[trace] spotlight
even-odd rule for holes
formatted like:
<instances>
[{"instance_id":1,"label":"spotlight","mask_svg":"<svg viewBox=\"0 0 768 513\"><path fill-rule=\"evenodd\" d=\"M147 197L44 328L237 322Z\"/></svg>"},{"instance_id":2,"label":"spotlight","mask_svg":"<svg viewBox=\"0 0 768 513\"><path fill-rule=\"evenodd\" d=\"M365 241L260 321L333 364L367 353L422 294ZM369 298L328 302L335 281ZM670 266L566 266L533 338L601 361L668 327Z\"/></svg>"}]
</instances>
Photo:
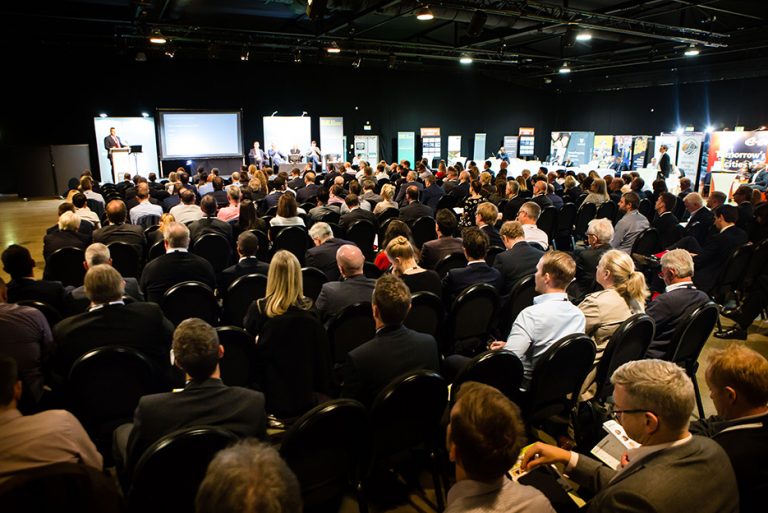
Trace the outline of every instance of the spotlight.
<instances>
[{"instance_id":1,"label":"spotlight","mask_svg":"<svg viewBox=\"0 0 768 513\"><path fill-rule=\"evenodd\" d=\"M361 64L361 57L357 57L352 63L353 68L358 69L360 69L359 68Z\"/></svg>"},{"instance_id":2,"label":"spotlight","mask_svg":"<svg viewBox=\"0 0 768 513\"><path fill-rule=\"evenodd\" d=\"M149 118L150 114L146 112L142 112L142 117L145 118Z\"/></svg>"},{"instance_id":3,"label":"spotlight","mask_svg":"<svg viewBox=\"0 0 768 513\"><path fill-rule=\"evenodd\" d=\"M708 133L712 133L714 131L714 127L712 125L708 125L706 128L706 132Z\"/></svg>"},{"instance_id":4,"label":"spotlight","mask_svg":"<svg viewBox=\"0 0 768 513\"><path fill-rule=\"evenodd\" d=\"M459 62L462 64L467 65L472 64L473 60L469 55L465 54L464 54L460 57Z\"/></svg>"},{"instance_id":5,"label":"spotlight","mask_svg":"<svg viewBox=\"0 0 768 513\"><path fill-rule=\"evenodd\" d=\"M389 65L387 65L389 69L394 69L396 65L396 58L395 54L390 54L387 61Z\"/></svg>"},{"instance_id":6,"label":"spotlight","mask_svg":"<svg viewBox=\"0 0 768 513\"><path fill-rule=\"evenodd\" d=\"M249 59L249 51L247 48L243 48L240 55L240 60L243 61L248 61Z\"/></svg>"},{"instance_id":7,"label":"spotlight","mask_svg":"<svg viewBox=\"0 0 768 513\"><path fill-rule=\"evenodd\" d=\"M150 43L159 45L166 44L167 40L162 34L159 30L154 30L151 35L149 39Z\"/></svg>"},{"instance_id":8,"label":"spotlight","mask_svg":"<svg viewBox=\"0 0 768 513\"><path fill-rule=\"evenodd\" d=\"M105 113L101 113L99 115L101 118L105 118L109 116Z\"/></svg>"},{"instance_id":9,"label":"spotlight","mask_svg":"<svg viewBox=\"0 0 768 513\"><path fill-rule=\"evenodd\" d=\"M326 49L327 53L332 54L338 54L342 51L341 50L338 45L335 41L334 41L330 43L330 44Z\"/></svg>"},{"instance_id":10,"label":"spotlight","mask_svg":"<svg viewBox=\"0 0 768 513\"><path fill-rule=\"evenodd\" d=\"M415 11L417 19L421 21L426 21L433 20L434 16L432 12L428 6L422 6Z\"/></svg>"},{"instance_id":11,"label":"spotlight","mask_svg":"<svg viewBox=\"0 0 768 513\"><path fill-rule=\"evenodd\" d=\"M559 70L559 73L564 74L570 73L572 71L567 62L564 62L562 66Z\"/></svg>"},{"instance_id":12,"label":"spotlight","mask_svg":"<svg viewBox=\"0 0 768 513\"><path fill-rule=\"evenodd\" d=\"M293 61L296 64L301 64L302 61L301 52L297 50L294 54Z\"/></svg>"},{"instance_id":13,"label":"spotlight","mask_svg":"<svg viewBox=\"0 0 768 513\"><path fill-rule=\"evenodd\" d=\"M586 31L582 31L582 32L577 33L576 38L575 36L576 41L580 41L583 42L588 41L592 39L592 35L590 32Z\"/></svg>"},{"instance_id":14,"label":"spotlight","mask_svg":"<svg viewBox=\"0 0 768 513\"><path fill-rule=\"evenodd\" d=\"M173 59L175 55L175 49L172 48L168 48L164 53L168 58Z\"/></svg>"},{"instance_id":15,"label":"spotlight","mask_svg":"<svg viewBox=\"0 0 768 513\"><path fill-rule=\"evenodd\" d=\"M676 130L676 134L681 135L684 133L684 128L681 126L679 126Z\"/></svg>"},{"instance_id":16,"label":"spotlight","mask_svg":"<svg viewBox=\"0 0 768 513\"><path fill-rule=\"evenodd\" d=\"M690 56L696 56L700 54L700 52L698 48L693 44L691 44L686 50L683 55Z\"/></svg>"}]
</instances>

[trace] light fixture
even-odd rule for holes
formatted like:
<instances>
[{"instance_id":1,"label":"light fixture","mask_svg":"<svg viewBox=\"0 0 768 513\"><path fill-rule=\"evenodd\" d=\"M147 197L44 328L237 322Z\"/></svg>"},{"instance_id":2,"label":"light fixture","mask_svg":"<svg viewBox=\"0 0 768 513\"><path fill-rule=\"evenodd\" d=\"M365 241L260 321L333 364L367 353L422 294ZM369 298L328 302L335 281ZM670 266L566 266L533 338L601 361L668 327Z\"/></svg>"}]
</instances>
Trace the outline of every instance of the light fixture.
<instances>
[{"instance_id":1,"label":"light fixture","mask_svg":"<svg viewBox=\"0 0 768 513\"><path fill-rule=\"evenodd\" d=\"M562 66L559 70L559 73L564 74L570 73L572 71L567 62L564 62Z\"/></svg>"},{"instance_id":2,"label":"light fixture","mask_svg":"<svg viewBox=\"0 0 768 513\"><path fill-rule=\"evenodd\" d=\"M101 118L105 118L109 116L105 113L101 113L99 115Z\"/></svg>"},{"instance_id":3,"label":"light fixture","mask_svg":"<svg viewBox=\"0 0 768 513\"><path fill-rule=\"evenodd\" d=\"M686 50L683 55L690 56L696 56L700 54L700 52L698 48L693 44L691 44Z\"/></svg>"},{"instance_id":4,"label":"light fixture","mask_svg":"<svg viewBox=\"0 0 768 513\"><path fill-rule=\"evenodd\" d=\"M433 20L434 16L432 12L428 6L422 6L415 11L417 19L421 21L426 21Z\"/></svg>"},{"instance_id":5,"label":"light fixture","mask_svg":"<svg viewBox=\"0 0 768 513\"><path fill-rule=\"evenodd\" d=\"M294 54L293 58L293 62L296 64L301 64L302 60L301 53L298 49Z\"/></svg>"},{"instance_id":6,"label":"light fixture","mask_svg":"<svg viewBox=\"0 0 768 513\"><path fill-rule=\"evenodd\" d=\"M395 54L390 53L388 57L387 64L388 69L394 69L396 65L396 58Z\"/></svg>"},{"instance_id":7,"label":"light fixture","mask_svg":"<svg viewBox=\"0 0 768 513\"><path fill-rule=\"evenodd\" d=\"M332 41L328 47L326 47L326 49L327 53L332 54L338 54L342 51L341 50L338 45L335 41Z\"/></svg>"},{"instance_id":8,"label":"light fixture","mask_svg":"<svg viewBox=\"0 0 768 513\"><path fill-rule=\"evenodd\" d=\"M358 69L359 69L362 60L361 57L357 57L352 63L353 68Z\"/></svg>"},{"instance_id":9,"label":"light fixture","mask_svg":"<svg viewBox=\"0 0 768 513\"><path fill-rule=\"evenodd\" d=\"M149 39L150 43L162 45L167 43L167 39L162 34L159 30L154 30L151 35Z\"/></svg>"},{"instance_id":10,"label":"light fixture","mask_svg":"<svg viewBox=\"0 0 768 513\"><path fill-rule=\"evenodd\" d=\"M677 130L676 128L676 132L678 135L682 135L684 132L684 128L682 126L678 126Z\"/></svg>"},{"instance_id":11,"label":"light fixture","mask_svg":"<svg viewBox=\"0 0 768 513\"><path fill-rule=\"evenodd\" d=\"M712 125L708 125L706 128L706 132L708 133L712 133L714 131L714 127Z\"/></svg>"},{"instance_id":12,"label":"light fixture","mask_svg":"<svg viewBox=\"0 0 768 513\"><path fill-rule=\"evenodd\" d=\"M459 60L460 63L465 65L472 64L473 60L470 56L466 54L462 54Z\"/></svg>"},{"instance_id":13,"label":"light fixture","mask_svg":"<svg viewBox=\"0 0 768 513\"><path fill-rule=\"evenodd\" d=\"M169 47L164 53L168 58L173 59L175 55L175 49Z\"/></svg>"},{"instance_id":14,"label":"light fixture","mask_svg":"<svg viewBox=\"0 0 768 513\"><path fill-rule=\"evenodd\" d=\"M249 59L249 51L248 49L244 47L241 51L240 58L241 61L248 61Z\"/></svg>"},{"instance_id":15,"label":"light fixture","mask_svg":"<svg viewBox=\"0 0 768 513\"><path fill-rule=\"evenodd\" d=\"M149 118L150 114L146 112L142 112L142 114L141 114L143 118Z\"/></svg>"},{"instance_id":16,"label":"light fixture","mask_svg":"<svg viewBox=\"0 0 768 513\"><path fill-rule=\"evenodd\" d=\"M592 39L592 34L587 31L583 31L578 33L575 37L576 41L584 42Z\"/></svg>"},{"instance_id":17,"label":"light fixture","mask_svg":"<svg viewBox=\"0 0 768 513\"><path fill-rule=\"evenodd\" d=\"M135 61L140 62L145 62L147 61L147 57L145 53L140 51L136 53L135 57Z\"/></svg>"}]
</instances>

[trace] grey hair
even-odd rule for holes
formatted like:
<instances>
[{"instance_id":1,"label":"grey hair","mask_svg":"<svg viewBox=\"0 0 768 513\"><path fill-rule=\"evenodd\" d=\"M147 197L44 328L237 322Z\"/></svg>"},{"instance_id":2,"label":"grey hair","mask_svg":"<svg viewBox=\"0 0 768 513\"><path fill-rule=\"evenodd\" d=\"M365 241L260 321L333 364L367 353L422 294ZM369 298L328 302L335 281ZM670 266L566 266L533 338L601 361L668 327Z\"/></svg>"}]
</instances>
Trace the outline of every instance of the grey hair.
<instances>
[{"instance_id":1,"label":"grey hair","mask_svg":"<svg viewBox=\"0 0 768 513\"><path fill-rule=\"evenodd\" d=\"M62 213L58 220L58 224L59 230L64 231L77 231L79 228L81 223L81 219L79 215L74 212L69 211Z\"/></svg>"},{"instance_id":2,"label":"grey hair","mask_svg":"<svg viewBox=\"0 0 768 513\"><path fill-rule=\"evenodd\" d=\"M587 232L585 233L595 235L601 243L605 244L610 242L614 235L614 228L610 220L603 218L591 220L588 224Z\"/></svg>"},{"instance_id":3,"label":"grey hair","mask_svg":"<svg viewBox=\"0 0 768 513\"><path fill-rule=\"evenodd\" d=\"M675 249L668 252L662 256L661 261L662 268L668 268L674 270L679 278L688 277L693 277L694 273L694 262L689 252L684 249Z\"/></svg>"},{"instance_id":4,"label":"grey hair","mask_svg":"<svg viewBox=\"0 0 768 513\"><path fill-rule=\"evenodd\" d=\"M692 382L683 369L674 363L655 359L647 359L628 362L619 367L612 375L611 380L612 385L621 385L632 399L632 408L645 408L652 412L668 424L670 429L680 431L687 429L690 417L695 405L694 391Z\"/></svg>"},{"instance_id":5,"label":"grey hair","mask_svg":"<svg viewBox=\"0 0 768 513\"><path fill-rule=\"evenodd\" d=\"M177 222L171 222L164 231L164 239L170 248L189 248L190 234L188 227L184 224Z\"/></svg>"},{"instance_id":6,"label":"grey hair","mask_svg":"<svg viewBox=\"0 0 768 513\"><path fill-rule=\"evenodd\" d=\"M686 204L691 204L700 208L704 205L704 201L700 194L695 192L690 193L686 194L682 201Z\"/></svg>"},{"instance_id":7,"label":"grey hair","mask_svg":"<svg viewBox=\"0 0 768 513\"><path fill-rule=\"evenodd\" d=\"M85 253L85 260L89 268L101 264L108 264L111 257L109 249L107 246L101 243L93 243L86 248Z\"/></svg>"},{"instance_id":8,"label":"grey hair","mask_svg":"<svg viewBox=\"0 0 768 513\"><path fill-rule=\"evenodd\" d=\"M121 299L124 293L124 280L117 270L107 264L100 264L89 268L85 275L84 282L85 295L93 304L103 304Z\"/></svg>"},{"instance_id":9,"label":"grey hair","mask_svg":"<svg viewBox=\"0 0 768 513\"><path fill-rule=\"evenodd\" d=\"M333 237L333 233L331 228L329 224L324 222L319 222L312 225L309 230L309 234L312 239L319 239L323 241Z\"/></svg>"}]
</instances>

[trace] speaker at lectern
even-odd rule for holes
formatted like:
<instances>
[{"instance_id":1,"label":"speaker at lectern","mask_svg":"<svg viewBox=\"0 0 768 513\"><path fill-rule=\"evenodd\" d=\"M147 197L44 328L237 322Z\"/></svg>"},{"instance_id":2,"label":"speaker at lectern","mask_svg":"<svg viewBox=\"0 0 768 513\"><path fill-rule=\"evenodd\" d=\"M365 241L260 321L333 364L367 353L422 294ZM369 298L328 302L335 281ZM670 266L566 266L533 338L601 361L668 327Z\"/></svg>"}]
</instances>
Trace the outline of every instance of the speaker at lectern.
<instances>
[{"instance_id":1,"label":"speaker at lectern","mask_svg":"<svg viewBox=\"0 0 768 513\"><path fill-rule=\"evenodd\" d=\"M121 148L110 148L109 150L112 161L113 173L113 179L115 184L120 183L125 172L131 173L129 156L130 148L126 147Z\"/></svg>"}]
</instances>

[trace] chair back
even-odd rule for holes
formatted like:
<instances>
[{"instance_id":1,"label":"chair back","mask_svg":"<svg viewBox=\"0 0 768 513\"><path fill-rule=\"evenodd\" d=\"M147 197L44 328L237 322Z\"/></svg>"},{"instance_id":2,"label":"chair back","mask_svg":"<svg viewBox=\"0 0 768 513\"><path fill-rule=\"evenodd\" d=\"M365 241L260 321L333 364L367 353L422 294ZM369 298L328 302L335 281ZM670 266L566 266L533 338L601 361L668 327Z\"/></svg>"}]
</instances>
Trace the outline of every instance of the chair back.
<instances>
[{"instance_id":1,"label":"chair back","mask_svg":"<svg viewBox=\"0 0 768 513\"><path fill-rule=\"evenodd\" d=\"M49 257L45 265L45 279L63 282L62 285L77 287L83 285L84 278L86 271L83 265L85 258L85 254L83 249L72 247L64 247L53 252Z\"/></svg>"},{"instance_id":2,"label":"chair back","mask_svg":"<svg viewBox=\"0 0 768 513\"><path fill-rule=\"evenodd\" d=\"M254 337L247 333L244 329L234 326L224 326L216 328L219 342L225 349L224 355L219 362L222 381L229 386L239 386L252 389L256 381L255 367L257 355Z\"/></svg>"},{"instance_id":3,"label":"chair back","mask_svg":"<svg viewBox=\"0 0 768 513\"><path fill-rule=\"evenodd\" d=\"M496 388L516 404L520 404L521 396L520 387L522 383L524 372L522 361L513 353L506 350L495 350L485 352L473 358L464 368L455 379L451 387L450 398L450 403L455 405L456 397L462 384L469 381L479 382Z\"/></svg>"},{"instance_id":4,"label":"chair back","mask_svg":"<svg viewBox=\"0 0 768 513\"><path fill-rule=\"evenodd\" d=\"M558 213L557 220L557 224L555 236L555 247L559 250L569 250L573 249L573 243L572 234L577 214L577 209L574 203L566 202Z\"/></svg>"},{"instance_id":5,"label":"chair back","mask_svg":"<svg viewBox=\"0 0 768 513\"><path fill-rule=\"evenodd\" d=\"M533 273L520 279L512 288L508 298L503 305L501 314L499 320L499 332L502 337L506 338L511 330L512 325L519 314L524 308L533 305L533 298L539 294L535 289L535 279Z\"/></svg>"},{"instance_id":6,"label":"chair back","mask_svg":"<svg viewBox=\"0 0 768 513\"><path fill-rule=\"evenodd\" d=\"M346 235L347 240L355 243L361 250L367 261L373 261L374 257L373 245L377 234L377 229L372 222L364 219L360 219L347 228Z\"/></svg>"},{"instance_id":7,"label":"chair back","mask_svg":"<svg viewBox=\"0 0 768 513\"><path fill-rule=\"evenodd\" d=\"M337 223L331 222L326 223L328 224L332 231L333 235L333 237L340 238L344 238L345 234L345 231L343 227L342 227Z\"/></svg>"},{"instance_id":8,"label":"chair back","mask_svg":"<svg viewBox=\"0 0 768 513\"><path fill-rule=\"evenodd\" d=\"M150 227L159 223L160 217L159 215L146 215L141 217L137 220L137 224L145 230Z\"/></svg>"},{"instance_id":9,"label":"chair back","mask_svg":"<svg viewBox=\"0 0 768 513\"><path fill-rule=\"evenodd\" d=\"M105 204L94 199L86 198L86 203L89 209L95 213L96 213L99 218L102 222L106 219L105 212Z\"/></svg>"},{"instance_id":10,"label":"chair back","mask_svg":"<svg viewBox=\"0 0 768 513\"><path fill-rule=\"evenodd\" d=\"M549 206L542 210L536 223L538 228L545 232L547 235L549 241L553 240L556 232L558 220L558 212L557 208L553 206Z\"/></svg>"},{"instance_id":11,"label":"chair back","mask_svg":"<svg viewBox=\"0 0 768 513\"><path fill-rule=\"evenodd\" d=\"M437 235L435 225L435 218L424 216L417 219L411 226L412 234L415 242L418 249L421 249L424 243L436 239Z\"/></svg>"},{"instance_id":12,"label":"chair back","mask_svg":"<svg viewBox=\"0 0 768 513\"><path fill-rule=\"evenodd\" d=\"M329 223L338 224L340 220L340 213L338 212L327 212L321 217L321 221L324 222Z\"/></svg>"},{"instance_id":13,"label":"chair back","mask_svg":"<svg viewBox=\"0 0 768 513\"><path fill-rule=\"evenodd\" d=\"M108 247L113 267L124 277L132 277L136 278L140 276L141 260L141 255L138 247L122 241L117 241L109 244Z\"/></svg>"},{"instance_id":14,"label":"chair back","mask_svg":"<svg viewBox=\"0 0 768 513\"><path fill-rule=\"evenodd\" d=\"M411 300L411 308L404 322L405 326L416 331L433 335L438 340L438 331L444 317L444 310L442 300L438 296L433 293L425 291L421 291L412 295Z\"/></svg>"},{"instance_id":15,"label":"chair back","mask_svg":"<svg viewBox=\"0 0 768 513\"><path fill-rule=\"evenodd\" d=\"M588 223L596 216L597 208L594 203L587 203L581 205L576 214L576 217L574 223L574 229L573 234L575 238L582 240L586 238L586 232L588 227Z\"/></svg>"},{"instance_id":16,"label":"chair back","mask_svg":"<svg viewBox=\"0 0 768 513\"><path fill-rule=\"evenodd\" d=\"M381 270L374 263L370 261L364 261L363 272L366 278L373 279L377 279L383 274Z\"/></svg>"},{"instance_id":17,"label":"chair back","mask_svg":"<svg viewBox=\"0 0 768 513\"><path fill-rule=\"evenodd\" d=\"M447 274L449 270L456 268L462 268L467 266L467 259L463 253L452 253L447 255L435 264L435 270L442 279Z\"/></svg>"},{"instance_id":18,"label":"chair back","mask_svg":"<svg viewBox=\"0 0 768 513\"><path fill-rule=\"evenodd\" d=\"M324 272L314 267L305 267L300 271L302 272L303 290L305 296L315 301L318 297L324 283L328 282L328 279Z\"/></svg>"},{"instance_id":19,"label":"chair back","mask_svg":"<svg viewBox=\"0 0 768 513\"><path fill-rule=\"evenodd\" d=\"M44 302L32 300L20 300L15 303L19 305L32 307L40 311L45 317L51 329L59 322L62 320L63 316L56 308Z\"/></svg>"},{"instance_id":20,"label":"chair back","mask_svg":"<svg viewBox=\"0 0 768 513\"><path fill-rule=\"evenodd\" d=\"M305 253L309 246L309 239L305 228L297 226L284 227L279 232L274 240L273 249L273 253L279 250L286 250L294 254L303 267L305 260Z\"/></svg>"},{"instance_id":21,"label":"chair back","mask_svg":"<svg viewBox=\"0 0 768 513\"><path fill-rule=\"evenodd\" d=\"M151 246L148 251L147 262L166 253L165 247L164 240L160 240Z\"/></svg>"},{"instance_id":22,"label":"chair back","mask_svg":"<svg viewBox=\"0 0 768 513\"><path fill-rule=\"evenodd\" d=\"M399 209L394 207L390 207L379 214L377 217L380 227L382 227L383 223L389 219L393 219L399 217Z\"/></svg>"},{"instance_id":23,"label":"chair back","mask_svg":"<svg viewBox=\"0 0 768 513\"><path fill-rule=\"evenodd\" d=\"M209 464L218 452L237 441L236 436L229 431L212 427L194 427L173 432L155 443L146 450L135 466L131 488L128 494L128 511L141 511L175 513L193 513L197 491L204 478Z\"/></svg>"},{"instance_id":24,"label":"chair back","mask_svg":"<svg viewBox=\"0 0 768 513\"><path fill-rule=\"evenodd\" d=\"M755 282L760 275L764 273L765 263L768 262L768 238L755 245L744 275L743 282L739 286L740 290L747 291Z\"/></svg>"},{"instance_id":25,"label":"chair back","mask_svg":"<svg viewBox=\"0 0 768 513\"><path fill-rule=\"evenodd\" d=\"M698 367L698 358L703 347L715 327L719 314L717 306L714 302L707 302L686 314L674 332L670 346L672 353L669 358L664 358L676 363L685 369L689 376L694 376Z\"/></svg>"},{"instance_id":26,"label":"chair back","mask_svg":"<svg viewBox=\"0 0 768 513\"><path fill-rule=\"evenodd\" d=\"M495 259L497 255L504 252L505 248L498 246L490 246L487 252L485 260L489 266L493 266Z\"/></svg>"},{"instance_id":27,"label":"chair back","mask_svg":"<svg viewBox=\"0 0 768 513\"><path fill-rule=\"evenodd\" d=\"M240 277L230 284L228 288L223 294L223 306L222 319L224 323L235 326L242 327L244 318L251 304L256 300L265 296L267 284L267 277L261 274L248 274Z\"/></svg>"},{"instance_id":28,"label":"chair back","mask_svg":"<svg viewBox=\"0 0 768 513\"><path fill-rule=\"evenodd\" d=\"M597 219L601 219L603 218L607 219L613 223L614 219L615 219L618 208L617 204L609 200L600 205L601 206L597 209L596 216Z\"/></svg>"},{"instance_id":29,"label":"chair back","mask_svg":"<svg viewBox=\"0 0 768 513\"><path fill-rule=\"evenodd\" d=\"M367 413L362 403L349 399L336 399L319 405L302 416L284 435L280 448L280 454L296 476L301 486L303 507L307 510L323 510L323 506L339 502L345 491L351 489L351 484L357 481L358 470L365 450L367 427Z\"/></svg>"},{"instance_id":30,"label":"chair back","mask_svg":"<svg viewBox=\"0 0 768 513\"><path fill-rule=\"evenodd\" d=\"M269 239L267 233L261 230L254 229L249 231L254 234L258 238L258 242L259 246L257 253L257 258L261 261L265 262L269 262L270 258L270 244Z\"/></svg>"},{"instance_id":31,"label":"chair back","mask_svg":"<svg viewBox=\"0 0 768 513\"><path fill-rule=\"evenodd\" d=\"M743 283L749 268L750 261L756 247L751 243L747 243L736 248L728 258L722 267L718 275L716 282L711 291L708 291L714 299L722 304L730 293ZM766 264L764 259L763 264Z\"/></svg>"},{"instance_id":32,"label":"chair back","mask_svg":"<svg viewBox=\"0 0 768 513\"><path fill-rule=\"evenodd\" d=\"M228 240L222 235L211 233L207 233L197 238L192 245L192 253L193 253L207 260L212 266L215 272L219 272L230 265L233 253L232 246Z\"/></svg>"},{"instance_id":33,"label":"chair back","mask_svg":"<svg viewBox=\"0 0 768 513\"><path fill-rule=\"evenodd\" d=\"M469 287L459 294L454 301L448 319L447 329L443 347L443 354L459 351L465 346L467 341L474 342L474 346L484 342L496 314L499 304L499 296L495 287L486 283L479 283Z\"/></svg>"},{"instance_id":34,"label":"chair back","mask_svg":"<svg viewBox=\"0 0 768 513\"><path fill-rule=\"evenodd\" d=\"M648 219L649 223L653 221L653 218L655 214L654 205L647 198L643 198L640 202L638 207L638 211Z\"/></svg>"},{"instance_id":35,"label":"chair back","mask_svg":"<svg viewBox=\"0 0 768 513\"><path fill-rule=\"evenodd\" d=\"M612 394L613 389L610 378L616 369L627 362L643 359L647 349L654 336L655 330L655 324L652 318L643 313L630 316L616 330L608 341L596 370L595 382L597 386L595 396L597 400L602 402Z\"/></svg>"},{"instance_id":36,"label":"chair back","mask_svg":"<svg viewBox=\"0 0 768 513\"><path fill-rule=\"evenodd\" d=\"M175 285L166 291L160 305L166 317L176 326L184 320L191 317L197 317L213 325L218 324L219 307L213 291L205 284L195 281L186 281Z\"/></svg>"},{"instance_id":37,"label":"chair back","mask_svg":"<svg viewBox=\"0 0 768 513\"><path fill-rule=\"evenodd\" d=\"M642 255L648 256L656 253L659 248L660 240L659 234L656 229L651 227L646 229L642 232L640 234L634 242L630 253L636 253Z\"/></svg>"},{"instance_id":38,"label":"chair back","mask_svg":"<svg viewBox=\"0 0 768 513\"><path fill-rule=\"evenodd\" d=\"M580 333L575 333L564 337L553 344L539 360L534 368L524 404L524 416L527 423L536 424L553 417L568 417L578 398L582 384L593 365L596 352L595 344L590 337Z\"/></svg>"},{"instance_id":39,"label":"chair back","mask_svg":"<svg viewBox=\"0 0 768 513\"><path fill-rule=\"evenodd\" d=\"M374 337L376 331L370 302L363 302L347 306L335 317L328 323L328 335L331 345L334 362L341 363L345 361L348 353Z\"/></svg>"}]
</instances>

